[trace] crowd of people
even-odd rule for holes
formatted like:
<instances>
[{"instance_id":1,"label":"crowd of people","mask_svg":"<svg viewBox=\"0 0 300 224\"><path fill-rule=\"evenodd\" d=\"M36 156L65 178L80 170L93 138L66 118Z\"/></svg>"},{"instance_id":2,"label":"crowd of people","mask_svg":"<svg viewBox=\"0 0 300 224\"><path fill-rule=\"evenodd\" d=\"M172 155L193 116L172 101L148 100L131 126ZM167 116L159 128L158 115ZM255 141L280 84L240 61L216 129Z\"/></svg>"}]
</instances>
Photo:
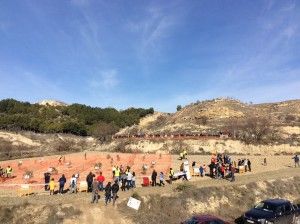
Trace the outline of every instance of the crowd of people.
<instances>
[{"instance_id":1,"label":"crowd of people","mask_svg":"<svg viewBox=\"0 0 300 224\"><path fill-rule=\"evenodd\" d=\"M105 205L112 201L114 205L117 198L117 194L119 190L125 191L136 187L136 176L135 172L132 172L128 166L124 170L123 166L113 166L112 171L112 181L105 184L105 178L102 172L99 172L97 175L91 172L86 176L86 180L87 192L93 193L91 203L97 203L100 196L100 192L104 192L105 200ZM73 174L69 182L69 186L65 189L67 182L65 175L63 174L56 183L50 172L44 173L45 186L45 190L49 191L50 195L56 194L56 193L61 195L67 192L72 193L77 193L78 187L79 173Z\"/></svg>"},{"instance_id":2,"label":"crowd of people","mask_svg":"<svg viewBox=\"0 0 300 224\"><path fill-rule=\"evenodd\" d=\"M231 157L225 154L213 154L210 163L207 167L205 163L198 166L196 162L194 160L192 163L193 174L196 175L196 172L201 177L208 176L212 178L219 179L228 179L233 182L234 180L235 182L235 173L240 172L242 168L246 173L247 171L251 172L251 163L250 159L242 158L244 159L238 159L238 162L232 160Z\"/></svg>"},{"instance_id":3,"label":"crowd of people","mask_svg":"<svg viewBox=\"0 0 300 224\"><path fill-rule=\"evenodd\" d=\"M105 184L106 179L101 171L97 175L91 172L86 176L87 192L92 193L92 202L98 202L99 193L104 192L106 205L112 198L115 203L117 193L121 188L121 191L126 191L136 187L136 173L131 171L129 166L126 167L122 166L112 166L112 181ZM225 154L212 155L211 162L207 167L206 164L200 165L197 169L197 164L194 160L192 164L192 170L199 169L199 173L200 177L209 176L216 179L230 179L231 181L235 181L235 173L238 172L240 167L244 166L246 171L251 171L251 161L248 159L239 159L237 163L231 159L231 157ZM172 184L173 181L182 178L184 180L188 180L187 175L183 167L183 162L180 168L181 174L176 176L173 168L169 168L168 180L165 180L165 175L163 171L158 172L153 168L149 182L141 185L145 186L165 186L165 182ZM45 172L45 190L49 190L53 195L55 187L59 187L58 194L63 194L66 190L64 190L67 181L64 175L61 176L58 181L58 186L54 181L49 172ZM71 179L69 188L67 190L71 193L77 193L79 174L73 174ZM184 150L180 155L180 159L186 159L187 154Z\"/></svg>"},{"instance_id":4,"label":"crowd of people","mask_svg":"<svg viewBox=\"0 0 300 224\"><path fill-rule=\"evenodd\" d=\"M89 172L85 178L86 184L86 191L91 193L91 203L98 203L101 192L104 194L105 203L106 205L112 201L114 205L118 196L119 190L123 191L127 191L136 187L136 173L128 166L112 166L112 176L107 178L112 181L106 181L106 178L100 170L95 173ZM235 172L251 172L252 170L251 162L249 158L242 158L234 161L228 154L213 154L210 161L210 164L200 163L193 161L191 165L192 167L192 174L198 173L200 177L208 176L215 179L227 179L231 181L235 181ZM61 195L68 192L71 193L77 193L79 188L79 173L74 173L68 182L64 174L61 175L59 179L55 180L54 176L50 171L44 172L45 187L45 191L49 191L50 195L58 194ZM151 166L153 168L149 182L149 183L142 186L152 186L154 187L159 186L164 187L166 182L170 184L175 180L182 178L184 180L188 180L187 176L187 172L184 167L184 161L180 168L179 172L175 173L171 167L166 175L163 171L158 171ZM13 170L11 166L7 166L7 168L2 168L0 165L0 176L3 177L8 178L12 177ZM181 151L179 159L186 161L187 157L186 151ZM296 167L300 167L299 156L295 155L293 158ZM262 164L267 166L267 161L265 157Z\"/></svg>"}]
</instances>

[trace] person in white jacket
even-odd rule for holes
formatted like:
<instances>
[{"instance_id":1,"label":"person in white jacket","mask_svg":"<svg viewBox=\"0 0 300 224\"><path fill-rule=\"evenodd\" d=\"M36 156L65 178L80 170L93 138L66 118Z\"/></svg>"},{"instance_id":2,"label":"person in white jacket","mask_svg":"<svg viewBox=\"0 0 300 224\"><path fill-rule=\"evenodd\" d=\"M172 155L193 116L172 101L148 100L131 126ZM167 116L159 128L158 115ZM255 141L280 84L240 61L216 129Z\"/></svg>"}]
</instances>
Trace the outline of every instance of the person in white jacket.
<instances>
[{"instance_id":1,"label":"person in white jacket","mask_svg":"<svg viewBox=\"0 0 300 224\"><path fill-rule=\"evenodd\" d=\"M73 173L71 180L70 181L70 193L77 193L77 179Z\"/></svg>"},{"instance_id":2,"label":"person in white jacket","mask_svg":"<svg viewBox=\"0 0 300 224\"><path fill-rule=\"evenodd\" d=\"M127 186L126 186L128 190L133 187L132 182L132 180L133 176L131 172L129 171L127 174Z\"/></svg>"}]
</instances>

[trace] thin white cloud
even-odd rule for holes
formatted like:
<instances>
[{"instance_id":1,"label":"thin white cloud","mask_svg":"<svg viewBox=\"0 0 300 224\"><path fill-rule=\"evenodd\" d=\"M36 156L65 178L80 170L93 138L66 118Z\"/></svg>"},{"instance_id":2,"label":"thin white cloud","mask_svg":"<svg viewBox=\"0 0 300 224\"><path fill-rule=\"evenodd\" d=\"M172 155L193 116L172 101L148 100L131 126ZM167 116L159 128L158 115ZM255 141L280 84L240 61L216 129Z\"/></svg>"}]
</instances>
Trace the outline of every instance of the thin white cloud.
<instances>
[{"instance_id":1,"label":"thin white cloud","mask_svg":"<svg viewBox=\"0 0 300 224\"><path fill-rule=\"evenodd\" d=\"M282 8L282 11L291 11L295 9L296 7L296 2L294 1L292 1L286 5Z\"/></svg>"},{"instance_id":2,"label":"thin white cloud","mask_svg":"<svg viewBox=\"0 0 300 224\"><path fill-rule=\"evenodd\" d=\"M148 6L146 12L140 17L136 20L132 20L128 21L125 27L127 29L136 35L135 48L139 59L143 65L147 69L152 58L158 59L163 51L165 41L171 36L176 27L182 23L185 13L186 9L182 8L178 3L173 2L173 3L166 6L162 4L156 5L152 5Z\"/></svg>"},{"instance_id":3,"label":"thin white cloud","mask_svg":"<svg viewBox=\"0 0 300 224\"><path fill-rule=\"evenodd\" d=\"M294 19L295 14L288 11L275 10L258 19L258 25L255 29L255 32L251 35L247 41L251 45L243 56L243 60L237 60L235 63L228 66L228 70L224 72L224 84L230 82L241 82L246 83L254 79L258 80L262 77L273 77L276 79L282 75L278 71L283 69L287 62L295 57L295 55L291 53L291 46L296 43L293 41L298 34L297 23Z\"/></svg>"},{"instance_id":4,"label":"thin white cloud","mask_svg":"<svg viewBox=\"0 0 300 224\"><path fill-rule=\"evenodd\" d=\"M101 60L102 56L104 52L102 48L100 37L100 33L99 26L94 19L87 11L83 10L82 9L82 14L84 18L85 22L86 23L80 23L78 27L79 29L79 34L81 35L83 42L87 48L93 55L93 57L99 60Z\"/></svg>"},{"instance_id":5,"label":"thin white cloud","mask_svg":"<svg viewBox=\"0 0 300 224\"><path fill-rule=\"evenodd\" d=\"M91 2L88 0L73 0L69 1L72 2L70 3L76 6L85 6L89 4Z\"/></svg>"},{"instance_id":6,"label":"thin white cloud","mask_svg":"<svg viewBox=\"0 0 300 224\"><path fill-rule=\"evenodd\" d=\"M289 40L293 37L294 37L297 31L297 27L295 26L288 26L288 28L287 26L285 30L284 28L283 35L287 37L288 41Z\"/></svg>"},{"instance_id":7,"label":"thin white cloud","mask_svg":"<svg viewBox=\"0 0 300 224\"><path fill-rule=\"evenodd\" d=\"M120 82L118 78L118 74L117 70L113 69L109 69L111 70L107 70L100 72L98 77L95 77L91 79L89 83L90 87L95 88L101 88L107 90L111 90L119 84Z\"/></svg>"}]
</instances>

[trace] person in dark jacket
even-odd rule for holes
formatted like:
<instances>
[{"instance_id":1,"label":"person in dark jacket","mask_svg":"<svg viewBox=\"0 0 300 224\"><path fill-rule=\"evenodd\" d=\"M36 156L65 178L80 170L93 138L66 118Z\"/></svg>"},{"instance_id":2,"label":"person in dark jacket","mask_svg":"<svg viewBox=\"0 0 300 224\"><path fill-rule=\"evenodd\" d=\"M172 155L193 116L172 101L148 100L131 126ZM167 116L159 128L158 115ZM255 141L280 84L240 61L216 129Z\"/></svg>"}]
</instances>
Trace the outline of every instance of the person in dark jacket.
<instances>
[{"instance_id":1,"label":"person in dark jacket","mask_svg":"<svg viewBox=\"0 0 300 224\"><path fill-rule=\"evenodd\" d=\"M204 169L202 165L201 165L199 169L200 175L202 177L203 177Z\"/></svg>"},{"instance_id":2,"label":"person in dark jacket","mask_svg":"<svg viewBox=\"0 0 300 224\"><path fill-rule=\"evenodd\" d=\"M299 163L299 156L297 154L292 158L294 161L295 167L299 166L298 167L300 166Z\"/></svg>"},{"instance_id":3,"label":"person in dark jacket","mask_svg":"<svg viewBox=\"0 0 300 224\"><path fill-rule=\"evenodd\" d=\"M105 205L106 205L111 202L112 193L112 189L111 182L108 182L108 183L104 189L105 193Z\"/></svg>"},{"instance_id":4,"label":"person in dark jacket","mask_svg":"<svg viewBox=\"0 0 300 224\"><path fill-rule=\"evenodd\" d=\"M152 184L152 186L156 186L156 183L157 173L154 169L151 176Z\"/></svg>"},{"instance_id":5,"label":"person in dark jacket","mask_svg":"<svg viewBox=\"0 0 300 224\"><path fill-rule=\"evenodd\" d=\"M231 180L229 181L234 182L235 180L235 167L233 166L231 166Z\"/></svg>"},{"instance_id":6,"label":"person in dark jacket","mask_svg":"<svg viewBox=\"0 0 300 224\"><path fill-rule=\"evenodd\" d=\"M251 172L251 162L248 158L247 164L249 172Z\"/></svg>"},{"instance_id":7,"label":"person in dark jacket","mask_svg":"<svg viewBox=\"0 0 300 224\"><path fill-rule=\"evenodd\" d=\"M66 184L66 179L64 174L63 173L59 180L59 194L63 194L64 188L65 182Z\"/></svg>"},{"instance_id":8,"label":"person in dark jacket","mask_svg":"<svg viewBox=\"0 0 300 224\"><path fill-rule=\"evenodd\" d=\"M92 192L92 186L93 180L95 176L91 171L87 176L86 179L88 187L87 192Z\"/></svg>"},{"instance_id":9,"label":"person in dark jacket","mask_svg":"<svg viewBox=\"0 0 300 224\"><path fill-rule=\"evenodd\" d=\"M45 191L48 191L49 189L49 184L51 176L52 175L48 172L44 173L45 187Z\"/></svg>"},{"instance_id":10,"label":"person in dark jacket","mask_svg":"<svg viewBox=\"0 0 300 224\"><path fill-rule=\"evenodd\" d=\"M127 176L124 171L121 176L121 189L122 191L126 191Z\"/></svg>"},{"instance_id":11,"label":"person in dark jacket","mask_svg":"<svg viewBox=\"0 0 300 224\"><path fill-rule=\"evenodd\" d=\"M113 205L115 205L115 202L117 198L117 194L119 190L119 186L118 181L114 181L116 182L113 184L111 189L112 191Z\"/></svg>"},{"instance_id":12,"label":"person in dark jacket","mask_svg":"<svg viewBox=\"0 0 300 224\"><path fill-rule=\"evenodd\" d=\"M210 177L213 178L214 176L214 172L213 171L215 167L215 164L214 163L210 163L209 165L210 173Z\"/></svg>"}]
</instances>

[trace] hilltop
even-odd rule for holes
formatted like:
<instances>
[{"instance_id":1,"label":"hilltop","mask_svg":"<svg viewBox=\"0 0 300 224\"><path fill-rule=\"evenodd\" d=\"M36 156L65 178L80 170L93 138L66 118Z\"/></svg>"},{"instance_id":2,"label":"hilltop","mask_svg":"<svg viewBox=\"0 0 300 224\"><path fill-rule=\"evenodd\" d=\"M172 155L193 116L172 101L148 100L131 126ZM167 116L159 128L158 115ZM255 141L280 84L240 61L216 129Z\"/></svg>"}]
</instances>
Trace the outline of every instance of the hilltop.
<instances>
[{"instance_id":1,"label":"hilltop","mask_svg":"<svg viewBox=\"0 0 300 224\"><path fill-rule=\"evenodd\" d=\"M236 99L222 98L193 103L184 107L175 113L154 112L153 108L146 109L138 108L130 108L126 110L119 111L113 108L95 108L84 105L76 104L64 106L54 106L25 103L9 99L0 101L0 141L0 153L3 158L15 158L28 156L88 150L127 152L169 152L177 154L183 147L192 153L209 153L216 150L242 154L275 154L294 153L299 151L300 141L300 100L294 100L275 103L252 104L244 103ZM197 134L213 136L207 139L199 137L192 139L188 137L179 139L170 137L175 135L192 136ZM228 135L228 139L220 139L220 132ZM150 135L160 136L153 139L146 137ZM122 136L121 138L110 138L113 137ZM140 137L130 137L136 135Z\"/></svg>"},{"instance_id":2,"label":"hilltop","mask_svg":"<svg viewBox=\"0 0 300 224\"><path fill-rule=\"evenodd\" d=\"M43 100L41 101L37 104L44 106L55 106L53 107L62 106L67 106L69 105L61 101L53 100Z\"/></svg>"},{"instance_id":3,"label":"hilltop","mask_svg":"<svg viewBox=\"0 0 300 224\"><path fill-rule=\"evenodd\" d=\"M174 134L182 133L187 134L200 133L217 134L221 132L229 133L230 135L245 139L257 134L258 140L263 140L263 135L272 134L272 140L280 140L291 137L295 138L299 137L300 117L300 100L293 100L274 103L252 104L244 103L238 100L229 98L219 98L217 99L209 100L193 103L184 107L175 113L156 113L149 115L141 120L140 124L121 130L118 135L131 134Z\"/></svg>"},{"instance_id":4,"label":"hilltop","mask_svg":"<svg viewBox=\"0 0 300 224\"><path fill-rule=\"evenodd\" d=\"M140 108L130 108L121 111L114 108L104 108L92 107L81 104L75 104L67 105L63 102L47 100L41 102L37 104L31 104L27 102L22 102L12 99L7 99L0 101L0 129L10 131L30 131L38 133L66 133L83 136L89 135L105 140L107 136L109 136L115 133L121 128L135 124L138 124L140 119L148 114L153 113L153 108L146 109Z\"/></svg>"}]
</instances>

